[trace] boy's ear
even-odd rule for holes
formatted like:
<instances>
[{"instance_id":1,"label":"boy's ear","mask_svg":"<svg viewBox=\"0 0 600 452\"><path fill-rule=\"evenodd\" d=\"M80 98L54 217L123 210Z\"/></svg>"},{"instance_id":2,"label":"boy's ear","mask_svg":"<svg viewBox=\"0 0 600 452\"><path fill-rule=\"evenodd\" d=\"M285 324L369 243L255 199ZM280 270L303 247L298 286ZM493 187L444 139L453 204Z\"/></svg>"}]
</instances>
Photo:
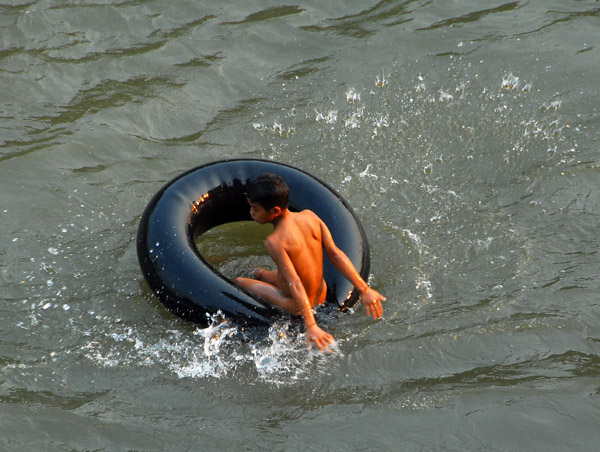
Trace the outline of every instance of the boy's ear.
<instances>
[{"instance_id":1,"label":"boy's ear","mask_svg":"<svg viewBox=\"0 0 600 452\"><path fill-rule=\"evenodd\" d=\"M271 210L274 215L279 216L282 212L282 211L281 207L277 206L274 206Z\"/></svg>"}]
</instances>

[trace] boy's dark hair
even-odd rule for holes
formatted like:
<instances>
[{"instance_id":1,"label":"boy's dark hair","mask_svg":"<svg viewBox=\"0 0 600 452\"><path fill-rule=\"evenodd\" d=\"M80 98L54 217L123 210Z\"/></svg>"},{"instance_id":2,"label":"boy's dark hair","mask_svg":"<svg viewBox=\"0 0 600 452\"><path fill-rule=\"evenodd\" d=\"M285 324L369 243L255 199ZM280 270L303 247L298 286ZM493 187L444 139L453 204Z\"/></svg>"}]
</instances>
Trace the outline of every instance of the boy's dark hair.
<instances>
[{"instance_id":1,"label":"boy's dark hair","mask_svg":"<svg viewBox=\"0 0 600 452\"><path fill-rule=\"evenodd\" d=\"M274 207L278 206L283 209L288 207L289 188L285 181L278 175L270 173L265 173L250 181L247 196L249 200L262 206L265 210L269 210Z\"/></svg>"}]
</instances>

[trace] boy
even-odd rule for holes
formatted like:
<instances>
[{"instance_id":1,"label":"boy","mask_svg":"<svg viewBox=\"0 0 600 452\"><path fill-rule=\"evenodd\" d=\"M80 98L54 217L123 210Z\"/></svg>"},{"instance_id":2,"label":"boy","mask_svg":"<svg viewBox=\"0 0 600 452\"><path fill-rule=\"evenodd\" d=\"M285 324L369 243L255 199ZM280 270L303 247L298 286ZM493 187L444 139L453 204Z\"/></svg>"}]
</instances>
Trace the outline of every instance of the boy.
<instances>
[{"instance_id":1,"label":"boy","mask_svg":"<svg viewBox=\"0 0 600 452\"><path fill-rule=\"evenodd\" d=\"M236 283L259 297L291 314L302 315L306 328L307 345L310 350L312 342L323 352L333 345L335 338L317 326L313 313L312 308L323 303L326 296L326 284L323 278L323 248L333 264L359 291L367 313L377 319L381 317L383 309L381 302L387 299L370 287L361 277L348 257L335 244L329 230L322 220L310 210L299 212L291 212L288 208L289 188L282 178L273 174L263 174L251 182L247 195L252 219L260 224L272 223L275 229L265 240L265 248L277 266L276 270L271 271L259 268L254 272L255 279L236 277Z\"/></svg>"}]
</instances>

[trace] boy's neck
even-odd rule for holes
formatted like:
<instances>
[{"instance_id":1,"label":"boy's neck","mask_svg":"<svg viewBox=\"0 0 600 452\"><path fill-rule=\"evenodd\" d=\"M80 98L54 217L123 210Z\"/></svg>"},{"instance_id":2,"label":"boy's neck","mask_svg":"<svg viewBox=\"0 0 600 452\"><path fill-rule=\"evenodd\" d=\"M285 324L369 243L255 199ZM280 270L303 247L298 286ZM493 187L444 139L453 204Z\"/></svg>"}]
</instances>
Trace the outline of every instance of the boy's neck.
<instances>
[{"instance_id":1,"label":"boy's neck","mask_svg":"<svg viewBox=\"0 0 600 452\"><path fill-rule=\"evenodd\" d=\"M277 217L273 219L272 223L275 228L277 228L278 224L280 224L281 221L288 217L290 213L289 209L285 208L286 209L282 209L280 214Z\"/></svg>"}]
</instances>

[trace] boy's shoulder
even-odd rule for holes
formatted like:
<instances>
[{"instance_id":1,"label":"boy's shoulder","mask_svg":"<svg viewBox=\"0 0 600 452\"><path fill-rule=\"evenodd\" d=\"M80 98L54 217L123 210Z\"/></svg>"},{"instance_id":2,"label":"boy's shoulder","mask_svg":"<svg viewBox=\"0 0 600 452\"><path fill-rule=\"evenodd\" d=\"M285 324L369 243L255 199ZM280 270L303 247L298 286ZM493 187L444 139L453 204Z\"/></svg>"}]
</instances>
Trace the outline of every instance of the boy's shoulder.
<instances>
[{"instance_id":1,"label":"boy's shoulder","mask_svg":"<svg viewBox=\"0 0 600 452\"><path fill-rule=\"evenodd\" d=\"M320 227L321 219L312 211L307 209L299 212L293 212L288 216L287 223L279 225L267 238L271 245L276 245L282 242L286 242L291 237L296 237L296 235L299 230L305 233L315 227Z\"/></svg>"},{"instance_id":2,"label":"boy's shoulder","mask_svg":"<svg viewBox=\"0 0 600 452\"><path fill-rule=\"evenodd\" d=\"M293 213L291 216L291 220L297 227L303 229L301 230L311 229L316 227L320 227L321 219L312 211L308 209L302 211Z\"/></svg>"},{"instance_id":3,"label":"boy's shoulder","mask_svg":"<svg viewBox=\"0 0 600 452\"><path fill-rule=\"evenodd\" d=\"M299 215L301 219L305 220L314 221L320 221L320 218L312 210L306 209L297 213L297 215Z\"/></svg>"}]
</instances>

